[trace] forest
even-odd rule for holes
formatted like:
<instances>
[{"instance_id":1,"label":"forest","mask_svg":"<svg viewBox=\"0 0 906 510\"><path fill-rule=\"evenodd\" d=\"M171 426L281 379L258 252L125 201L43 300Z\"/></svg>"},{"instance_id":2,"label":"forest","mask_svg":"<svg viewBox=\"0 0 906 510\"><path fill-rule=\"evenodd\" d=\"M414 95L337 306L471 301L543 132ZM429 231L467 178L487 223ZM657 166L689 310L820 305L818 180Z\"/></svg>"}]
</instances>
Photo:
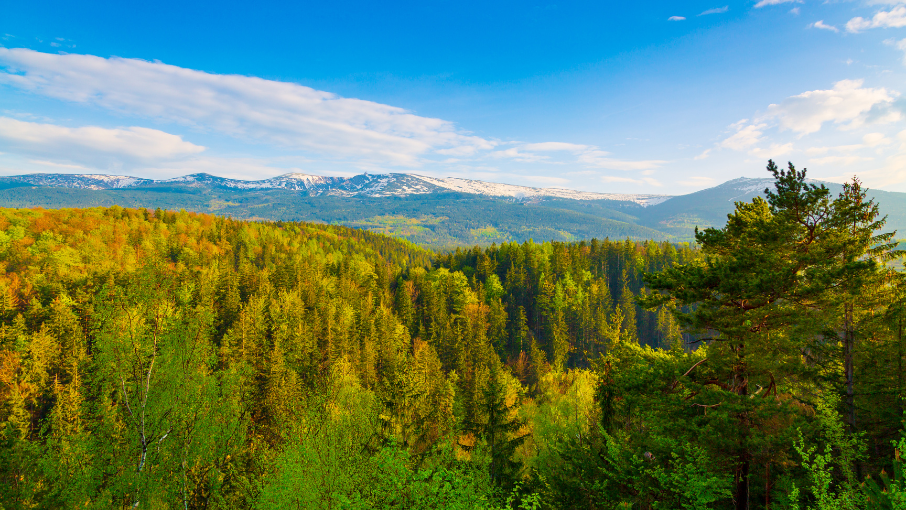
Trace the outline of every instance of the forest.
<instances>
[{"instance_id":1,"label":"forest","mask_svg":"<svg viewBox=\"0 0 906 510\"><path fill-rule=\"evenodd\" d=\"M837 193L807 182L805 172L768 163L775 184L764 197L737 203L725 226L697 231L693 243L595 239L572 242L514 242L439 253L373 232L315 223L239 221L207 214L114 207L74 209L0 209L0 508L207 508L694 509L906 509L906 347L903 273L896 270L895 236L856 179Z\"/></svg>"}]
</instances>

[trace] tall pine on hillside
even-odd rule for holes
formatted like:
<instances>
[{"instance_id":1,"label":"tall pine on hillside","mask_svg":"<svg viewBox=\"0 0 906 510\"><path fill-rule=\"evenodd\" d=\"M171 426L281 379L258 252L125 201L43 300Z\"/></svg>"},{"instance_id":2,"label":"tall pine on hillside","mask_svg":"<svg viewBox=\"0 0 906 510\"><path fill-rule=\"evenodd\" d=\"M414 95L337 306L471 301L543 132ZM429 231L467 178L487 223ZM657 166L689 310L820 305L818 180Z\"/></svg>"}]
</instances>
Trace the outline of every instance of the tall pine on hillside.
<instances>
[{"instance_id":1,"label":"tall pine on hillside","mask_svg":"<svg viewBox=\"0 0 906 510\"><path fill-rule=\"evenodd\" d=\"M690 312L677 312L678 320L690 331L702 335L708 344L706 361L696 368L700 383L720 395L712 415L712 421L721 423L722 435L714 438L735 461L735 507L740 510L749 508L750 479L757 464L768 470L777 448L776 440L790 430L776 430L779 416L808 405L808 396L800 393L802 386L818 389L823 361L838 342L827 334L838 322L834 295L849 282L858 281L877 271L876 258L891 247L884 244L892 235L874 233L884 224L874 220L877 213L854 186L833 201L827 187L807 183L805 170L779 170L771 160L767 167L775 179L775 191L766 190L767 200L756 198L750 203L738 203L723 229L710 228L695 234L705 259L644 276L648 285L661 293L642 300L647 307L672 302L680 307L694 305ZM779 405L767 405L772 394Z\"/></svg>"}]
</instances>

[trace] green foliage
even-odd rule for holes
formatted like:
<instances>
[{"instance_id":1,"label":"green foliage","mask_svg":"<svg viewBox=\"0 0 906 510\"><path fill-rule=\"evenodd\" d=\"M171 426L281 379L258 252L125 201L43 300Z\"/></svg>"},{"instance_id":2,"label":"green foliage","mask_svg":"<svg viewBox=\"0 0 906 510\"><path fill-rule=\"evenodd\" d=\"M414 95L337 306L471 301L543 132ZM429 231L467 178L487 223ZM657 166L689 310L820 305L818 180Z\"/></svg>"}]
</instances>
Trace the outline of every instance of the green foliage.
<instances>
[{"instance_id":1,"label":"green foliage","mask_svg":"<svg viewBox=\"0 0 906 510\"><path fill-rule=\"evenodd\" d=\"M880 483L869 476L862 485L867 501L867 508L873 510L901 510L906 509L906 460L903 455L906 451L906 433L898 441L894 441L894 456L891 475L882 470L878 476Z\"/></svg>"},{"instance_id":2,"label":"green foliage","mask_svg":"<svg viewBox=\"0 0 906 510\"><path fill-rule=\"evenodd\" d=\"M825 442L823 451L819 451L818 447L807 445L800 431L794 446L801 459L802 466L808 475L808 487L818 510L828 510L864 508L864 502L853 472L853 467L860 459L865 446L860 436L847 435L836 410L839 406L840 399L832 393L826 393L819 401L817 408L818 421L823 433ZM835 479L839 479L841 483L835 483ZM834 477L836 471L839 476Z\"/></svg>"},{"instance_id":3,"label":"green foliage","mask_svg":"<svg viewBox=\"0 0 906 510\"><path fill-rule=\"evenodd\" d=\"M855 182L838 197L806 182L804 172L773 169L777 186L767 199L738 204L726 227L700 232L698 247L648 241L510 242L439 255L381 235L324 224L254 223L163 209L0 210L0 504L4 508L575 508L896 508L903 484L902 441L888 446L901 429L906 378L906 281L884 265L891 245L875 206Z\"/></svg>"}]
</instances>

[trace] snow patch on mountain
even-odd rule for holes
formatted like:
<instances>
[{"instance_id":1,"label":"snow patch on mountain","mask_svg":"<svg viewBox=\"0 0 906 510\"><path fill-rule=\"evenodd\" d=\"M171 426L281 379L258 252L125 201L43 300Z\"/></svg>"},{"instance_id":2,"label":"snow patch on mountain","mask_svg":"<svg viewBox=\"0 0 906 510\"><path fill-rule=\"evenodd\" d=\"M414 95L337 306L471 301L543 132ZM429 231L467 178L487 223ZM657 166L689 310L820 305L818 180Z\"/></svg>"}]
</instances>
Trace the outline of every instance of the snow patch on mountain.
<instances>
[{"instance_id":1,"label":"snow patch on mountain","mask_svg":"<svg viewBox=\"0 0 906 510\"><path fill-rule=\"evenodd\" d=\"M580 191L560 188L538 188L457 178L437 178L422 176L415 176L437 186L459 192L501 197L531 198L542 197L553 197L577 200L602 200L629 201L634 202L644 207L664 202L672 197L661 195L626 194L612 194Z\"/></svg>"},{"instance_id":2,"label":"snow patch on mountain","mask_svg":"<svg viewBox=\"0 0 906 510\"><path fill-rule=\"evenodd\" d=\"M144 179L130 176L91 174L35 174L4 177L0 180L26 183L41 186L102 190L107 189L118 189L157 184L173 184L184 183L192 187L213 186L247 190L266 189L281 189L331 195L380 197L425 194L445 190L486 196L525 199L551 197L578 200L607 200L633 202L644 207L662 203L672 197L663 195L598 193L556 188L538 188L457 178L440 178L398 173L372 175L368 173L351 177L333 177L296 173L290 173L271 178L253 181L225 178L203 173L199 173L161 180Z\"/></svg>"}]
</instances>

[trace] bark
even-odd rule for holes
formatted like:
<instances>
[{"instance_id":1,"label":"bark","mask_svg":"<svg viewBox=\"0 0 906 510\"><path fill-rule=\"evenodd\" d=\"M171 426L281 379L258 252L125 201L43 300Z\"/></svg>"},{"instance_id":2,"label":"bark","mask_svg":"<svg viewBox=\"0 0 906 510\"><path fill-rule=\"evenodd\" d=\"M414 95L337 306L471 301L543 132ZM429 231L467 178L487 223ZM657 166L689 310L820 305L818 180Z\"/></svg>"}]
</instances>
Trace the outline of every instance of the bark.
<instances>
[{"instance_id":1,"label":"bark","mask_svg":"<svg viewBox=\"0 0 906 510\"><path fill-rule=\"evenodd\" d=\"M735 508L737 510L749 510L749 478L751 462L747 451L743 451L740 455L740 464L736 475Z\"/></svg>"},{"instance_id":2,"label":"bark","mask_svg":"<svg viewBox=\"0 0 906 510\"><path fill-rule=\"evenodd\" d=\"M900 404L900 415L903 416L903 406L904 402L903 395L903 319L901 316L897 323L897 377L897 400Z\"/></svg>"},{"instance_id":3,"label":"bark","mask_svg":"<svg viewBox=\"0 0 906 510\"><path fill-rule=\"evenodd\" d=\"M746 443L749 435L749 426L748 413L744 412L739 415L740 431L740 447L738 455L738 465L735 476L735 492L734 496L735 510L749 510L749 502L750 492L749 488L751 464L751 456ZM738 346L737 355L738 363L734 383L737 395L743 397L748 395L748 372L744 356L745 343Z\"/></svg>"},{"instance_id":4,"label":"bark","mask_svg":"<svg viewBox=\"0 0 906 510\"><path fill-rule=\"evenodd\" d=\"M856 414L854 392L854 375L853 356L855 337L853 322L853 304L846 303L844 313L844 365L846 388L847 421L852 434L856 429Z\"/></svg>"}]
</instances>

